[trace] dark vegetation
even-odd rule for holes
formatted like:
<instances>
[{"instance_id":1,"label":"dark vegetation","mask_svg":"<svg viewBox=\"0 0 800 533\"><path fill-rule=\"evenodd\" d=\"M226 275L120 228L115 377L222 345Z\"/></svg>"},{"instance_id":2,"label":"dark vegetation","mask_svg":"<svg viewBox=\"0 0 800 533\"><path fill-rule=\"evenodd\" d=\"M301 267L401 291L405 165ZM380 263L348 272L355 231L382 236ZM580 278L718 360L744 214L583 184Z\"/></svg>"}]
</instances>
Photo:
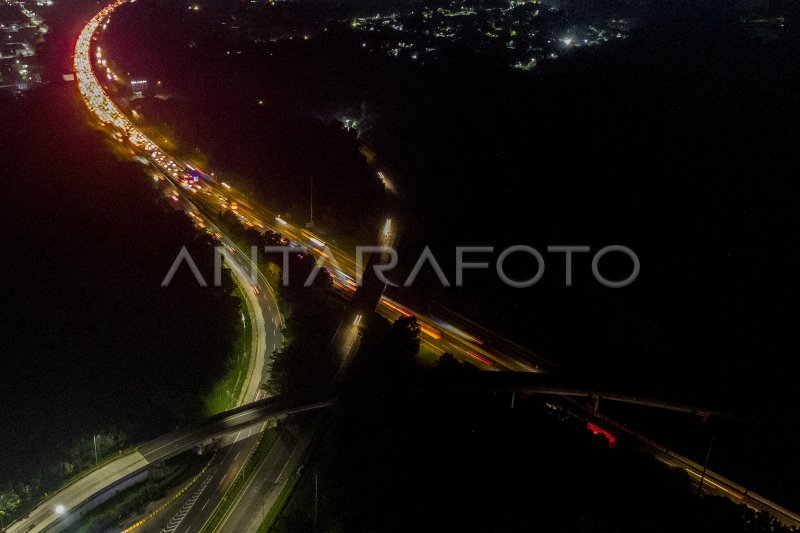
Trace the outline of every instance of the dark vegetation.
<instances>
[{"instance_id":1,"label":"dark vegetation","mask_svg":"<svg viewBox=\"0 0 800 533\"><path fill-rule=\"evenodd\" d=\"M602 373L610 385L629 386L634 382L649 392L705 402L720 399L713 389L676 390L673 384L679 377L698 385L719 372L741 394L729 399L731 409L759 408L759 394L750 394L752 354L757 351L775 357L773 368L784 368L797 311L791 277L798 255L790 221L797 192L789 173L798 164L792 150L798 110L794 95L798 77L790 39L761 43L719 14L695 15L685 2L668 10L658 27L644 25L630 40L544 65L541 72L520 73L486 58L460 57L423 68L362 53L354 37L334 30L305 42L251 43L232 29L219 28L220 10L240 23L249 12L209 6L197 16L182 12L155 20L160 4L155 0L121 12L107 37L112 55L134 71L161 78L179 100L163 107L187 106L196 121L203 120L202 141L231 143L228 153L271 169L261 151L278 137L294 138L303 128L270 117L251 130L252 117L282 113L304 125L315 115L342 109L360 110L362 100L373 123L367 141L396 174L404 203L401 259L412 263L421 244L433 244L441 261L452 264L454 243L532 244L543 249L549 244L582 243L595 247L621 242L636 248L645 266L641 278L628 290L615 292L599 287L591 276L587 256L575 258L575 288L563 289L563 258L550 255L544 281L528 291L505 290L481 275L467 276L468 290L458 291L430 287L438 298L566 365L572 372ZM294 161L316 160L337 145L308 133L313 150L304 142L294 148L281 145L281 157ZM305 189L307 173L281 168L280 179ZM758 381L780 384L785 374L761 367ZM346 179L335 182L355 204L365 200ZM264 202L280 197L282 185L266 180ZM227 128L247 130L246 138L227 141ZM151 23L171 27L173 31L141 31ZM320 195L320 208L342 200ZM263 92L264 109L256 104ZM154 65L152 55L165 59Z\"/></svg>"},{"instance_id":2,"label":"dark vegetation","mask_svg":"<svg viewBox=\"0 0 800 533\"><path fill-rule=\"evenodd\" d=\"M239 301L232 296L233 283L226 272L222 288L200 289L188 269L179 271L169 288L159 286L182 245L187 247L206 278L212 280L213 241L193 228L188 218L161 201L138 165L117 161L102 134L89 126L73 85L54 83L19 101L3 103L0 115L0 165L6 201L2 210L4 278L2 317L4 331L0 385L0 426L5 437L0 462L0 483L4 511L9 511L96 462L93 436L97 437L99 459L131 444L154 437L203 414L203 398L224 372L239 322Z\"/></svg>"},{"instance_id":3,"label":"dark vegetation","mask_svg":"<svg viewBox=\"0 0 800 533\"><path fill-rule=\"evenodd\" d=\"M306 464L299 484L274 530L283 533L313 531L315 507L318 531L463 531L654 532L788 532L768 516L718 497L697 497L687 475L670 470L622 439L614 449L587 431L584 424L546 406L541 399L519 400L511 411L508 394L449 392L431 384L477 370L445 356L434 369L421 370L414 361L418 333L413 319L402 319L394 324L375 317L365 329L363 343L343 395L335 407L314 457ZM315 476L319 495L315 501Z\"/></svg>"},{"instance_id":4,"label":"dark vegetation","mask_svg":"<svg viewBox=\"0 0 800 533\"><path fill-rule=\"evenodd\" d=\"M266 82L272 76L281 76L285 59L276 62L267 75L258 56L239 54L243 45L232 28L243 24L238 15L230 17L231 2L204 4L202 11L189 13L182 5L157 0L119 10L102 40L119 71L150 80L149 98L137 100L131 104L149 123L161 127L183 148L244 189L253 192L273 209L287 214L299 223L305 223L310 215L310 197L312 180L315 195L314 219L324 235L372 239L385 206L383 187L361 153L354 133L346 132L336 124L319 120L315 111L292 99L293 87ZM315 90L322 95L336 89L321 80ZM312 65L294 66L298 75ZM157 65L151 60L154 54L165 59ZM153 96L159 94L171 96L167 101ZM187 64L199 67L196 71L187 71Z\"/></svg>"},{"instance_id":5,"label":"dark vegetation","mask_svg":"<svg viewBox=\"0 0 800 533\"><path fill-rule=\"evenodd\" d=\"M328 349L329 345L343 314L345 300L332 288L331 275L326 269L319 269L310 286L304 286L315 269L315 261L312 255L300 253L288 254L288 283L283 285L283 256L279 253L265 253L265 246L288 246L288 241L281 235L271 231L260 232L252 228L245 228L230 211L218 214L215 218L221 228L246 250L255 245L258 250L259 267L275 290L279 306L285 320L284 345L271 356L270 381L264 385L272 393L294 392L306 389L313 389L327 385L337 368L337 361Z\"/></svg>"},{"instance_id":6,"label":"dark vegetation","mask_svg":"<svg viewBox=\"0 0 800 533\"><path fill-rule=\"evenodd\" d=\"M748 32L724 3L672 2L645 14L629 39L600 48L568 54L529 73L514 71L491 56L454 53L442 61L421 66L370 54L361 48L360 37L333 23L307 41L252 42L253 32L234 29L257 19L252 9L218 3L195 16L185 11L154 21L160 2L153 0L121 13L108 37L113 56L139 74L162 78L166 88L204 121L199 147L220 146L233 128L271 117L244 135L233 134L224 152L259 163L266 138L297 135L294 125L341 111L359 115L365 103L367 130L359 138L378 154L381 167L394 177L401 195L400 267L409 268L423 245L430 245L452 279L455 244L531 244L543 252L548 245L585 244L596 250L611 243L632 246L642 260L642 275L629 289L607 290L592 279L589 256L576 256L573 287L563 287L563 257L547 253L544 279L530 290L510 289L495 282L492 274L468 273L465 290L441 289L430 271L419 279L415 289L560 363L571 372L598 379L608 387L724 409L760 420L760 426L712 427L698 423L660 424L647 415L636 418L694 457L701 458L711 434L717 434L717 467L791 507L800 505L797 464L792 458L798 442L795 350L798 343L797 267L800 250L794 212L800 196L796 180L800 76L796 61L798 18L787 15L785 31L766 41ZM292 189L309 174L285 167L280 179ZM313 158L302 141L298 151L280 144L287 161ZM358 213L363 198L350 188L346 199ZM260 12L266 27L282 15L278 9ZM284 186L266 179L264 202ZM521 277L535 267L526 263L514 266ZM325 138L314 137L321 154L328 153ZM344 234L351 220L336 219Z\"/></svg>"},{"instance_id":7,"label":"dark vegetation","mask_svg":"<svg viewBox=\"0 0 800 533\"><path fill-rule=\"evenodd\" d=\"M230 509L247 485L247 482L261 462L265 460L279 436L280 430L276 428L268 428L259 436L259 440L256 446L251 452L247 462L243 468L238 474L233 484L225 494L217 507L204 525L204 529L207 528L212 530L219 525L225 515Z\"/></svg>"}]
</instances>

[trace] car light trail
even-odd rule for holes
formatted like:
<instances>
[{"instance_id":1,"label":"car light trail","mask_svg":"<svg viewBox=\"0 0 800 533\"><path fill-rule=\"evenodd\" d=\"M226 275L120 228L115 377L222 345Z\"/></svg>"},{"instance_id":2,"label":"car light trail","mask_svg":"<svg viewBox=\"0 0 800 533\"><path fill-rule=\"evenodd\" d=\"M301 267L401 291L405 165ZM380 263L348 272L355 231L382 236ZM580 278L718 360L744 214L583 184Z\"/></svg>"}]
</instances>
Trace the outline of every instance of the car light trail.
<instances>
[{"instance_id":1,"label":"car light trail","mask_svg":"<svg viewBox=\"0 0 800 533\"><path fill-rule=\"evenodd\" d=\"M444 329L458 336L465 340L473 343L478 345L482 345L483 341L443 321L439 320L435 320L436 323Z\"/></svg>"},{"instance_id":2,"label":"car light trail","mask_svg":"<svg viewBox=\"0 0 800 533\"><path fill-rule=\"evenodd\" d=\"M86 105L100 123L109 126L128 140L131 144L145 153L164 170L177 177L183 168L163 151L143 133L135 127L113 102L103 89L92 68L91 47L94 33L107 17L126 0L119 0L109 4L98 13L84 26L76 42L73 60L74 69L79 91ZM96 56L101 55L99 48Z\"/></svg>"},{"instance_id":3,"label":"car light trail","mask_svg":"<svg viewBox=\"0 0 800 533\"><path fill-rule=\"evenodd\" d=\"M111 135L121 142L129 141L135 150L130 153L140 159L142 164L151 163L168 178L175 177L186 188L194 193L198 192L197 185L183 182L180 177L185 173L185 165L181 165L142 132L126 117L105 92L103 86L94 73L92 66L92 45L97 28L104 27L109 15L127 0L117 0L107 5L86 24L79 34L75 47L73 61L75 76L80 94L91 113L102 126L109 126ZM800 521L796 515L757 495L735 486L731 490L707 478L706 483L722 490L740 499L745 495L753 502L758 502L759 506L795 522ZM444 351L441 333L426 323L419 321L420 332L426 337L419 340L436 352ZM448 338L460 343L484 344L481 340L445 322L434 322L448 334ZM586 428L593 433L604 437L612 447L616 444L616 437L611 433L589 422ZM500 353L491 354L499 367L508 367L509 361L519 365L514 357ZM291 232L298 230L279 217L275 217L276 222L282 226L282 232L299 241ZM404 316L412 316L410 312L384 298L386 306ZM65 505L61 503L52 508L49 503L47 512L60 516L67 512ZM326 244L308 231L299 230L309 241L324 248ZM491 360L473 351L464 350L466 354L488 365L492 365ZM102 55L102 51L96 47L96 63L101 67L107 67L107 61ZM111 80L119 78L108 68L100 68L101 72ZM391 183L382 172L377 174L388 190L392 189ZM693 476L699 476L691 467L687 467L685 462L676 464ZM387 238L391 231L391 222L387 220L383 233ZM336 249L335 255L339 256L343 263L354 264ZM493 345L493 337L484 335L488 345ZM224 207L229 200L220 195L219 200ZM359 325L363 318L359 315L354 322L355 327ZM222 182L222 189L231 189L228 184ZM171 197L176 203L180 201L177 194ZM161 181L165 178L155 175L152 179ZM523 362L527 366L526 371L538 371ZM213 232L218 239L223 238L219 232ZM346 286L354 284L348 276ZM211 188L206 185L203 191L211 192ZM487 353L480 348L473 346L474 350ZM241 206L250 207L237 198ZM229 249L234 250L233 244L228 244ZM262 209L270 217L275 216ZM194 6L189 9L199 9Z\"/></svg>"},{"instance_id":4,"label":"car light trail","mask_svg":"<svg viewBox=\"0 0 800 533\"><path fill-rule=\"evenodd\" d=\"M474 352L467 350L465 350L465 354L466 353L477 360L484 364L488 366L493 366L493 363L488 359L482 356L481 356Z\"/></svg>"},{"instance_id":5,"label":"car light trail","mask_svg":"<svg viewBox=\"0 0 800 533\"><path fill-rule=\"evenodd\" d=\"M255 225L262 229L266 227L252 210L245 215L241 213L243 206L247 206L228 183L222 182L218 191L208 184L214 180L202 181L196 176L187 178L187 170L198 173L202 172L194 165L174 159L132 123L108 96L93 70L92 61L96 53L99 61L106 61L99 47L92 51L94 35L114 10L127 0L117 0L107 5L86 24L80 33L75 46L73 65L80 93L87 107L101 125L109 128L112 135L122 142L130 142L132 146L131 153L152 164L165 176L187 191L193 193L202 192L219 200L219 205L236 213L241 222L249 227ZM482 341L458 328L443 323L438 325L452 338L459 338L460 342L472 343L475 351ZM300 227L299 232L318 254L322 254L327 244L310 231ZM420 320L420 333L435 344L443 338L442 332L431 325ZM284 219L265 211L276 223L281 233L291 236L295 228ZM393 311L407 317L418 314L384 298L383 303ZM351 277L346 275L343 282L334 284L346 294L351 294L357 287ZM384 237L391 234L394 229L392 221L388 218L381 229ZM472 351L470 355L487 365L492 365L492 361ZM182 203L179 194L176 190L170 197L177 207ZM336 255L340 262L353 263L338 251ZM160 175L153 179L164 180ZM228 191L233 194L228 198ZM293 237L296 242L301 240Z\"/></svg>"},{"instance_id":6,"label":"car light trail","mask_svg":"<svg viewBox=\"0 0 800 533\"><path fill-rule=\"evenodd\" d=\"M392 302L385 297L381 302L389 308L397 312L406 317L411 317L412 313L404 309L398 305Z\"/></svg>"},{"instance_id":7,"label":"car light trail","mask_svg":"<svg viewBox=\"0 0 800 533\"><path fill-rule=\"evenodd\" d=\"M600 435L604 437L608 442L609 446L614 447L616 443L616 437L611 433L605 430L590 422L591 423L587 423L587 429L595 435Z\"/></svg>"},{"instance_id":8,"label":"car light trail","mask_svg":"<svg viewBox=\"0 0 800 533\"><path fill-rule=\"evenodd\" d=\"M420 322L419 324L420 332L436 340L441 339L441 335L438 331L433 328L426 325Z\"/></svg>"}]
</instances>

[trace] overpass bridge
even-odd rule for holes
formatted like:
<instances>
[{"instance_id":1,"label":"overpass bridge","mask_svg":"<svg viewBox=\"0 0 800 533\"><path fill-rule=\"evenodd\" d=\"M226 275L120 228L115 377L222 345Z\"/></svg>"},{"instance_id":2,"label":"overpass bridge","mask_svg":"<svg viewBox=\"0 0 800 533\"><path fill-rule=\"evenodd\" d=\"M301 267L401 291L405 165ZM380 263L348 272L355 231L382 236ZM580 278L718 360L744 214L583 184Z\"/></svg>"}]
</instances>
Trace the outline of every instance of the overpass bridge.
<instances>
[{"instance_id":1,"label":"overpass bridge","mask_svg":"<svg viewBox=\"0 0 800 533\"><path fill-rule=\"evenodd\" d=\"M650 397L634 392L622 392L605 390L602 384L593 383L564 374L530 373L502 371L498 372L485 372L453 379L446 384L449 388L464 390L486 390L505 391L512 393L523 391L539 394L566 397L580 397L592 402L592 414L598 414L600 400L637 405L659 409L680 412L697 416L704 419L715 418L730 420L738 422L752 422L742 417L716 409Z\"/></svg>"},{"instance_id":2,"label":"overpass bridge","mask_svg":"<svg viewBox=\"0 0 800 533\"><path fill-rule=\"evenodd\" d=\"M211 417L193 426L167 434L143 445L133 452L119 457L53 493L40 502L30 513L6 527L8 533L33 533L61 531L81 516L120 491L145 479L150 466L172 458L198 445L257 425L265 421L283 418L299 413L321 409L332 405L335 400L325 395L281 395L253 402Z\"/></svg>"},{"instance_id":3,"label":"overpass bridge","mask_svg":"<svg viewBox=\"0 0 800 533\"><path fill-rule=\"evenodd\" d=\"M164 435L141 446L134 452L120 457L49 496L27 515L7 527L8 533L61 531L84 513L125 488L144 479L150 466L174 457L196 446L262 423L300 413L327 408L335 403L336 389L309 393L280 395L253 402L211 417L193 426ZM505 372L481 373L474 375L430 384L454 391L502 391L514 394L522 391L565 398L583 397L588 399L618 401L688 413L699 416L743 420L730 414L715 410L623 393L605 392L579 384L574 380L549 374ZM724 495L735 501L770 513L789 526L800 526L800 516L749 490L656 443L624 426L595 412L573 412L582 419L602 423L633 438L658 460L672 467L684 470L692 477L704 476L709 491Z\"/></svg>"}]
</instances>

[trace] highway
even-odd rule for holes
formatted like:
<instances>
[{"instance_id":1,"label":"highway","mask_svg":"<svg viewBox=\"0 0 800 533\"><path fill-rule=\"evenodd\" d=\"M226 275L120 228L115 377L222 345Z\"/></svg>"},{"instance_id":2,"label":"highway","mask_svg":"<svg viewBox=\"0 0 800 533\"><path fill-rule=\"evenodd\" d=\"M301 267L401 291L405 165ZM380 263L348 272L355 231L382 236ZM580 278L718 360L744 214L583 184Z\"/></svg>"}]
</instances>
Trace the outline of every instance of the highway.
<instances>
[{"instance_id":1,"label":"highway","mask_svg":"<svg viewBox=\"0 0 800 533\"><path fill-rule=\"evenodd\" d=\"M316 434L319 421L319 416L312 420L293 423L288 425L281 434L278 441L264 460L250 478L248 483L220 524L216 531L230 533L255 532L277 500L286 485L301 465Z\"/></svg>"},{"instance_id":2,"label":"highway","mask_svg":"<svg viewBox=\"0 0 800 533\"><path fill-rule=\"evenodd\" d=\"M18 520L7 528L8 532L25 531L45 531L47 526L61 518L61 513L55 512L63 507L65 514L87 501L107 487L118 482L156 462L165 460L194 446L200 437L195 433L164 442L162 438L143 446L139 450L115 460L54 494L39 505L26 519ZM268 376L267 355L282 345L282 319L273 294L269 291L253 290L249 282L249 259L228 241L224 256L233 276L246 298L245 302L251 322L251 351L249 375L237 399L237 405L247 404L257 399L260 393L260 387ZM230 479L234 478L255 444L255 438L235 442L225 453L233 452L233 457L242 456L241 461L222 462L215 471L220 477L234 472ZM244 415L239 415L235 422L247 424L250 419ZM212 487L209 491L218 491L226 479L221 479L220 483Z\"/></svg>"},{"instance_id":3,"label":"highway","mask_svg":"<svg viewBox=\"0 0 800 533\"><path fill-rule=\"evenodd\" d=\"M91 67L91 44L97 29L114 8L122 3L117 2L105 8L88 22L78 37L74 57L75 73L81 95L102 124L121 124L134 144L144 148L139 154L152 162L158 178L171 181L175 192L171 198L194 219L196 224L214 233L225 247L223 255L235 281L245 297L246 314L251 323L251 351L248 375L236 401L236 406L251 402L259 397L261 384L268 378L267 356L281 346L283 322L274 295L266 283L253 285L249 277L251 269L250 258L221 233L193 204L188 194L183 194L175 179L174 164L166 160L147 137L138 133L105 94ZM33 531L60 517L56 510L67 512L93 495L96 489L124 478L132 472L145 467L153 461L152 454L137 452L130 456L113 462L55 495L60 503L40 505L28 520L17 521L8 531L28 530L33 523ZM233 457L248 457L256 439L245 439L232 445L228 452L233 452ZM234 461L215 469L221 475L234 478L240 466ZM101 51L97 50L94 57L99 61Z\"/></svg>"},{"instance_id":4,"label":"highway","mask_svg":"<svg viewBox=\"0 0 800 533\"><path fill-rule=\"evenodd\" d=\"M112 484L117 483L149 466L149 462L138 452L134 452L109 463L46 498L34 509L27 515L6 526L7 533L16 533L29 532L33 533L47 531L49 527L61 519L63 514L90 500L94 496L100 493Z\"/></svg>"},{"instance_id":5,"label":"highway","mask_svg":"<svg viewBox=\"0 0 800 533\"><path fill-rule=\"evenodd\" d=\"M81 31L75 47L74 68L81 97L101 125L135 157L145 160L155 171L154 180L168 182L176 207L183 209L194 219L197 226L218 238L226 248L226 258L239 284L250 267L249 257L221 233L203 213L210 209L231 209L244 225L280 233L295 243L307 246L317 258L333 258L339 266L335 283L343 295L352 296L359 275L353 255L327 243L307 229L298 227L225 183L211 178L190 161L181 161L168 154L132 123L115 105L94 73L93 64L105 65L101 49L93 45L96 33L106 19L125 0L116 0L97 13ZM55 509L63 504L66 514L108 486L153 462L172 457L206 439L260 426L264 419L328 406L333 400L327 399L299 407L282 398L263 400L209 419L202 427L167 435L141 447L139 451L116 460L48 498L27 517L12 524L7 531L43 531L62 517ZM377 312L391 320L404 316L416 316L421 328L423 344L437 353L448 352L485 370L505 370L532 372L558 370L556 365L454 313L429 302L422 305L426 312L408 306L399 299L382 297ZM263 276L259 276L258 283L245 290L248 308L261 323L254 329L260 357L254 358L251 379L239 401L251 400L258 392L256 382L264 377L265 365L258 366L266 351L280 346L280 314ZM246 450L253 448L253 435L238 441L221 455L202 493L182 518L177 530L202 520L203 513L193 514L194 507L221 497L232 474L239 471ZM275 462L264 462L265 478L272 478L276 464L289 465L301 439L282 443L275 453ZM251 490L254 494L270 497L268 488L256 483ZM245 524L229 516L223 526L228 530ZM251 509L254 500L242 498L241 509ZM172 518L182 510L176 507L167 513ZM707 479L718 480L719 475L706 473ZM777 506L762 503L760 507L772 510ZM688 472L693 468L677 464ZM273 479L280 481L280 471Z\"/></svg>"},{"instance_id":6,"label":"highway","mask_svg":"<svg viewBox=\"0 0 800 533\"><path fill-rule=\"evenodd\" d=\"M334 400L324 397L284 396L264 399L209 418L199 425L166 435L144 445L137 452L120 458L48 498L29 515L8 527L8 532L45 531L63 517L55 511L60 505L67 509L65 515L117 481L141 471L149 465L165 460L219 437L230 435L252 447L257 433L261 431L264 421L317 410L333 405ZM255 518L248 514L255 509L259 517L264 515L287 480L286 475L296 469L303 451L308 445L313 432L288 429L289 433L282 434L275 448L259 467L260 474L251 478L247 488L218 530L229 531L243 531L236 528ZM705 492L724 495L739 503L744 503L758 510L766 510L788 525L800 525L800 516L756 494L712 471L707 470ZM599 422L615 431L625 433L637 441L641 447L669 466L682 469L695 478L700 476L701 466L606 417L587 415L583 409L569 409L571 414L585 421ZM229 472L237 471L244 465L245 457L235 451L235 445L225 448L218 468L205 474L213 481L203 488L208 491L198 506L201 512L185 524L202 524L211 511L205 503L219 500L236 477ZM199 529L180 529L180 531L199 531ZM183 507L176 507L175 512L179 513ZM289 423L288 428L297 428ZM557 391L548 393L558 395Z\"/></svg>"},{"instance_id":7,"label":"highway","mask_svg":"<svg viewBox=\"0 0 800 533\"><path fill-rule=\"evenodd\" d=\"M703 466L678 453L663 446L653 441L647 437L608 417L595 414L595 418L614 431L625 434L634 440L642 450L651 454L659 461L671 468L677 468L687 473L693 482L698 482L703 477L703 493L726 497L736 503L741 503L757 511L767 512L788 527L800 528L800 515L791 511L776 503L736 483L713 471L706 469L703 476Z\"/></svg>"},{"instance_id":8,"label":"highway","mask_svg":"<svg viewBox=\"0 0 800 533\"><path fill-rule=\"evenodd\" d=\"M238 432L232 436L233 443L220 450L216 455L211 466L205 475L206 479L198 480L196 487L175 503L136 530L142 532L196 532L201 530L205 522L214 511L218 503L229 489L246 463L252 450L257 444L258 438L264 427L261 425Z\"/></svg>"},{"instance_id":9,"label":"highway","mask_svg":"<svg viewBox=\"0 0 800 533\"><path fill-rule=\"evenodd\" d=\"M73 518L76 509L80 515L80 506L121 481L144 470L149 466L169 459L203 444L228 435L233 435L254 429L251 439L263 428L264 421L284 418L291 415L326 408L334 403L332 399L298 395L267 398L212 416L197 425L165 435L143 445L135 452L118 458L46 498L30 513L7 527L8 533L49 531L62 520ZM254 442L246 438L243 442L252 448ZM228 450L236 450L234 445Z\"/></svg>"},{"instance_id":10,"label":"highway","mask_svg":"<svg viewBox=\"0 0 800 533\"><path fill-rule=\"evenodd\" d=\"M231 209L245 226L278 232L295 244L305 246L319 259L324 257L340 266L335 272L335 283L344 296L352 296L356 287L356 280L360 278L354 253L344 251L325 241L307 229L296 226L226 183L215 179L200 169L191 161L181 161L169 155L131 122L119 109L105 92L93 69L93 59L101 66L105 64L102 49L92 46L93 40L102 23L124 0L118 0L105 8L88 22L81 33L76 45L74 66L80 93L87 106L97 119L116 139L130 148L132 156L142 158L158 170L157 180L169 179L174 185L173 200L178 204L189 203L196 207L187 211L200 227L220 239L223 232L213 229L202 213ZM488 370L503 369L521 371L553 370L557 368L553 363L431 302L426 302L424 306L435 308L435 313L427 313L419 309L413 309L394 299L383 297L377 311L388 319L393 320L402 315L414 315L420 323L424 345L436 353L451 352L459 359L471 362ZM480 330L480 335L466 333L471 330Z\"/></svg>"},{"instance_id":11,"label":"highway","mask_svg":"<svg viewBox=\"0 0 800 533\"><path fill-rule=\"evenodd\" d=\"M269 378L268 356L282 346L284 322L276 301L275 295L248 255L222 233L196 206L191 197L173 183L174 191L172 198L176 205L190 215L198 227L212 233L220 242L225 263L230 268L232 276L244 296L244 304L252 325L251 354L248 377L241 389L236 405L241 405L261 398L263 394L261 387ZM157 531L175 531L179 528L186 528L190 531L199 531L204 523L211 515L242 469L258 442L262 428L248 428L245 435L238 435L214 458L212 467L200 484L197 493L191 492L155 520L137 529L148 532L155 526ZM162 166L154 163L153 165L164 179L173 182Z\"/></svg>"},{"instance_id":12,"label":"highway","mask_svg":"<svg viewBox=\"0 0 800 533\"><path fill-rule=\"evenodd\" d=\"M227 423L234 421L239 427L244 426L235 433L228 433L228 442L223 441L213 464L214 471L207 471L208 483L202 492L194 499L195 491L190 491L161 515L136 530L144 532L197 532L201 531L249 459L251 453L257 444L259 434L265 429L263 423L252 424L253 420L262 420L266 417L277 418L324 408L332 404L332 400L317 401L292 409L276 410L273 403L279 398L269 398L266 410L253 410L247 407L240 420L226 416ZM229 509L217 530L223 527L235 527L243 522L252 521L256 529L278 496L288 478L287 474L293 472L311 441L316 425L290 421L280 432L278 438L253 474L249 478L246 486ZM161 454L170 448L164 448L161 443L153 442L154 452L144 452ZM283 405L303 404L306 400L286 400ZM165 438L172 442L183 445L183 440ZM187 435L192 440L197 439L197 435ZM230 531L252 531L234 529Z\"/></svg>"},{"instance_id":13,"label":"highway","mask_svg":"<svg viewBox=\"0 0 800 533\"><path fill-rule=\"evenodd\" d=\"M74 66L80 93L87 106L102 126L106 127L117 140L130 146L132 155L144 158L155 166L165 176L175 184L174 201L181 202L181 192L188 193L192 203L202 207L188 212L198 221L198 226L220 238L221 232L212 230L206 221L201 221L203 208L216 212L229 209L234 212L243 225L261 230L272 230L285 236L294 244L305 246L318 258L324 257L339 266L335 273L335 283L344 295L352 295L356 287L356 280L360 278L354 253L346 252L322 239L307 229L299 227L240 192L236 188L205 173L192 161L180 161L164 151L125 116L105 92L93 69L93 58L102 67L105 63L102 50L92 44L96 33L104 21L125 0L117 0L92 18L83 29L76 44ZM412 309L393 299L383 297L377 312L391 320L403 315L415 315L421 326L425 345L437 353L450 352L460 359L472 362L489 370L502 369L521 371L554 370L555 364L431 302L425 304L436 308L435 313L427 313L419 309ZM476 329L480 329L480 336L466 332Z\"/></svg>"}]
</instances>

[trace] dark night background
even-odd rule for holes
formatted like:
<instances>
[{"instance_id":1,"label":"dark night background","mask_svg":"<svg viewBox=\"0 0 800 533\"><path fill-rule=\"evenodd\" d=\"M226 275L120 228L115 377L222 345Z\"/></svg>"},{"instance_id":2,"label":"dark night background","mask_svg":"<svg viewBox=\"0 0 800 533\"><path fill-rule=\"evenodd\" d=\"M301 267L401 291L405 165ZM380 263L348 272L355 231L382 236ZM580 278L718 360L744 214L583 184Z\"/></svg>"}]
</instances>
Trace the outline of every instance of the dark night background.
<instances>
[{"instance_id":1,"label":"dark night background","mask_svg":"<svg viewBox=\"0 0 800 533\"><path fill-rule=\"evenodd\" d=\"M89 4L85 15L70 10L51 17L52 37L43 53L53 82L20 100L0 102L0 161L6 208L2 210L3 241L2 370L0 381L0 422L5 446L0 458L0 485L4 489L17 483L32 484L35 490L49 490L68 473L67 461L81 469L94 460L91 435L107 435L99 452L104 454L166 432L176 425L204 415L204 397L223 373L240 320L237 300L231 296L233 282L226 276L225 287L200 291L191 275L177 277L167 290L159 286L181 246L186 246L210 280L213 258L211 241L195 230L187 217L163 203L138 164L118 162L103 134L90 127L74 86L59 80L76 29L95 6Z\"/></svg>"},{"instance_id":2,"label":"dark night background","mask_svg":"<svg viewBox=\"0 0 800 533\"><path fill-rule=\"evenodd\" d=\"M724 435L717 443L722 469L789 503L800 500L792 451L798 444L796 360L798 307L796 271L800 247L795 221L799 82L793 21L780 39L764 41L745 32L735 15L718 5L683 2L641 13L641 22L628 39L564 57L529 74L511 70L488 55L454 49L448 59L420 66L362 52L359 37L335 28L306 42L250 43L212 22L235 12L237 23L247 27L247 10L217 3L196 15L152 1L119 12L105 38L112 58L136 74L163 80L173 101L138 104L145 116L169 124L193 146L202 146L218 168L249 177L248 185L285 211L304 204L307 192L301 179L313 165L329 168L327 142L341 148L341 133L292 127L340 109L359 109L363 101L373 124L363 139L395 180L401 194L394 207L401 221L400 256L411 262L423 245L430 244L451 277L455 244L531 244L543 252L547 245L584 244L596 249L611 243L631 246L642 260L642 274L631 287L618 291L602 287L590 276L589 255L575 258L575 287L563 287L563 258L547 253L545 278L536 287L518 291L493 284L489 274L467 274L467 290L442 289L427 281L434 298L606 387L721 408L763 421L761 426L714 427L684 420L650 429L650 415L639 423L699 458L713 432ZM346 161L348 207L363 214L364 225L384 204L376 197L374 210L365 211L363 198L372 192L360 166ZM318 224L333 237L348 208L322 197ZM333 173L318 175L320 186L340 190L342 181ZM304 168L291 161L292 146L298 146ZM321 149L307 151L309 141Z\"/></svg>"},{"instance_id":3,"label":"dark night background","mask_svg":"<svg viewBox=\"0 0 800 533\"><path fill-rule=\"evenodd\" d=\"M789 15L781 38L767 41L749 35L722 3L679 2L645 11L629 39L565 56L530 73L511 70L488 55L453 49L444 61L419 66L362 52L360 38L339 27L305 42L253 43L216 25L221 15L248 18L236 2L218 2L193 16L182 3L140 0L116 13L104 38L108 55L137 76L163 80L170 102L149 98L136 104L147 120L163 124L188 148L200 147L215 168L239 180L271 206L299 217L305 208L308 178L319 188L319 231L334 242L344 234L371 236L387 205L371 170L358 152L362 142L375 152L401 193L391 204L401 223L400 254L407 261L428 244L451 275L455 245L533 245L543 252L548 245L629 245L642 260L642 274L630 288L606 289L591 278L588 255L575 258L574 287L563 287L563 258L547 253L545 278L533 288L512 290L495 284L487 273L469 273L465 290L443 289L424 278L417 290L604 387L723 409L757 420L756 424L710 423L669 415L618 409L613 413L698 460L716 434L714 469L794 509L800 508L797 354L800 235L797 230L800 67L796 61L800 30ZM11 195L3 212L6 285L3 323L13 325L4 343L3 402L2 428L11 428L15 453L0 457L2 472L20 472L48 452L31 446L54 428L77 437L118 420L119 411L128 411L133 426L172 404L172 394L199 395L220 371L232 330L225 325L236 307L224 294L194 293L188 285L166 294L157 287L178 246L196 239L187 221L160 207L135 168L116 162L87 127L69 89L48 87L25 103L2 104L2 177ZM359 140L327 119L339 109L360 109L364 102L372 127ZM191 414L192 399L185 399L186 413L163 413L162 428ZM207 353L208 365L186 364L186 354ZM86 395L70 394L76 381L86 383ZM107 337L101 324L114 324L115 335Z\"/></svg>"}]
</instances>

